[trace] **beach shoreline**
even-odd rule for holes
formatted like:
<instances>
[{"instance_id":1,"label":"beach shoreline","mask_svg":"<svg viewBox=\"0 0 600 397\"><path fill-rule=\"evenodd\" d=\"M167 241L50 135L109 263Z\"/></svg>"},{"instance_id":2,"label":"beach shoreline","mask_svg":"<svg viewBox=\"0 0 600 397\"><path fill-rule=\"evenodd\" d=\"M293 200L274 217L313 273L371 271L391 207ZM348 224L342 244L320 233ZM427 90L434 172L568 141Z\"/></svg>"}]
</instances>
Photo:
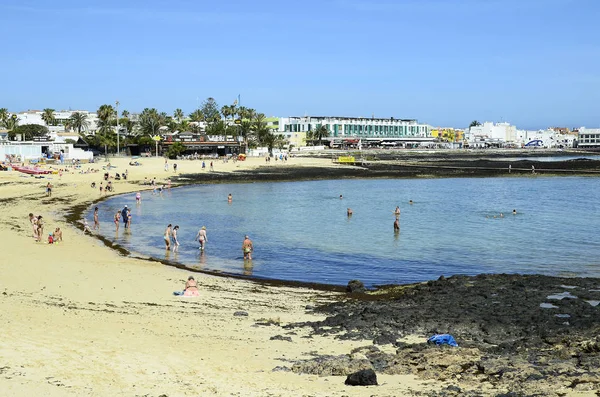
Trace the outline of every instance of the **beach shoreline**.
<instances>
[{"instance_id":1,"label":"beach shoreline","mask_svg":"<svg viewBox=\"0 0 600 397\"><path fill-rule=\"evenodd\" d=\"M11 395L169 395L290 395L340 396L405 395L433 392L455 384L458 379L428 380L413 374L378 374L381 387L351 388L344 385L342 376L299 375L272 369L317 356L340 356L370 344L369 340L347 340L325 334L315 335L310 327L285 328L292 324L325 321L329 315L313 309L348 299L345 294L314 288L265 284L258 281L197 274L201 296L197 301L173 297L172 291L180 289L189 273L151 260L128 256L106 247L104 243L83 233L79 221L82 213L72 209L88 208L103 197L89 183L102 181L103 171L85 174L67 172L61 177L52 174L53 196L45 198L43 188L48 179L21 176L15 172L0 173L0 227L8 247L0 267L3 274L0 322L6 323L0 347L0 387ZM198 182L189 175L201 175L215 183L247 178L247 174L263 166L262 159L251 159L243 163L216 163L216 173L202 172L198 162L177 161L182 178L173 185ZM165 179L174 173L162 171L164 160L160 158L141 159L142 167L129 167L127 158L110 159L117 173L129 169L129 180L114 182L118 194L131 193L140 189L144 177ZM28 212L43 215L49 228L62 227L66 240L58 246L34 242L27 222ZM304 167L308 178L319 170L338 176L337 168L352 173L364 172L360 168L332 164L331 159L291 158L286 167ZM289 171L272 164L267 178L288 178ZM383 348L391 354L396 348L392 343ZM100 170L105 162L88 165ZM222 176L235 171L241 172L234 177Z\"/></svg>"}]
</instances>

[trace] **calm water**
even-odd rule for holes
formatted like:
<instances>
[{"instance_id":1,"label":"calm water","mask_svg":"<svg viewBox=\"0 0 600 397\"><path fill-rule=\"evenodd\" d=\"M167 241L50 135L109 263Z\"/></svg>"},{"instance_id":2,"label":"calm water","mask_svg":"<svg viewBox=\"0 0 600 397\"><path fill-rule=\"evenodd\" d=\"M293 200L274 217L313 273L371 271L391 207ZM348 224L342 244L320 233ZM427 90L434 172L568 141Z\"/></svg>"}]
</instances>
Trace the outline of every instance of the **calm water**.
<instances>
[{"instance_id":1,"label":"calm water","mask_svg":"<svg viewBox=\"0 0 600 397\"><path fill-rule=\"evenodd\" d=\"M580 177L487 178L408 180L342 180L278 183L203 185L173 189L160 195L143 192L142 204L136 207L134 194L114 197L100 204L101 231L107 237L133 251L182 263L190 267L251 275L258 277L343 284L356 277L369 285L412 282L433 279L443 275L511 272L555 275L600 276L600 241L597 237L600 224L600 179ZM114 233L113 214L126 204L134 209L131 232ZM165 253L162 236L167 223L180 225L179 239L181 243L178 253ZM255 245L252 264L244 264L241 247L244 234L249 234ZM203 224L207 227L209 239L205 254L200 255L194 236ZM393 233L394 211L396 204L401 207L400 234ZM346 207L352 207L354 214L350 219L346 215ZM226 196L233 193L233 203L228 204Z\"/></svg>"}]
</instances>

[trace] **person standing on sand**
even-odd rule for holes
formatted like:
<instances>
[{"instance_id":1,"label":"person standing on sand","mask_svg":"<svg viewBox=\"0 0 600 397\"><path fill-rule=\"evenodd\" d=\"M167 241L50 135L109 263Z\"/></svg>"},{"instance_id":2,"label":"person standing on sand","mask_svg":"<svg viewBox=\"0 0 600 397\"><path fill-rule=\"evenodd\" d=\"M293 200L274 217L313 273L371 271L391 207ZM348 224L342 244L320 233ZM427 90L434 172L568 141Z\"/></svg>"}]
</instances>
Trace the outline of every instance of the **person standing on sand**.
<instances>
[{"instance_id":1,"label":"person standing on sand","mask_svg":"<svg viewBox=\"0 0 600 397\"><path fill-rule=\"evenodd\" d=\"M171 234L173 245L173 252L175 252L177 251L180 244L179 244L177 236L177 233L179 229L179 227L177 224L173 229Z\"/></svg>"},{"instance_id":2,"label":"person standing on sand","mask_svg":"<svg viewBox=\"0 0 600 397\"><path fill-rule=\"evenodd\" d=\"M210 164L210 171L214 171L213 161L211 161Z\"/></svg>"},{"instance_id":3,"label":"person standing on sand","mask_svg":"<svg viewBox=\"0 0 600 397\"><path fill-rule=\"evenodd\" d=\"M169 168L168 164L168 160L169 159L165 158L164 171L168 171L168 166Z\"/></svg>"},{"instance_id":4,"label":"person standing on sand","mask_svg":"<svg viewBox=\"0 0 600 397\"><path fill-rule=\"evenodd\" d=\"M252 258L253 244L248 235L245 235L245 238L243 242L242 247L244 258L244 260L252 260Z\"/></svg>"},{"instance_id":5,"label":"person standing on sand","mask_svg":"<svg viewBox=\"0 0 600 397\"><path fill-rule=\"evenodd\" d=\"M60 242L62 242L62 232L60 228L61 227L57 227L54 232L53 235L53 240L55 244L58 244Z\"/></svg>"},{"instance_id":6,"label":"person standing on sand","mask_svg":"<svg viewBox=\"0 0 600 397\"><path fill-rule=\"evenodd\" d=\"M202 227L198 232L195 240L199 241L200 245L199 249L202 251L204 251L205 247L205 243L207 242L207 235L206 228L207 227L203 226Z\"/></svg>"},{"instance_id":7,"label":"person standing on sand","mask_svg":"<svg viewBox=\"0 0 600 397\"><path fill-rule=\"evenodd\" d=\"M50 182L48 182L46 188L46 192L48 197L51 197L52 195L52 187L53 187Z\"/></svg>"},{"instance_id":8,"label":"person standing on sand","mask_svg":"<svg viewBox=\"0 0 600 397\"><path fill-rule=\"evenodd\" d=\"M38 239L37 230L37 221L38 221L37 217L34 216L33 213L30 213L29 216L29 220L32 227L33 237L36 241Z\"/></svg>"},{"instance_id":9,"label":"person standing on sand","mask_svg":"<svg viewBox=\"0 0 600 397\"><path fill-rule=\"evenodd\" d=\"M40 214L37 218L37 240L35 241L41 241L43 235L44 227L44 223L43 218Z\"/></svg>"},{"instance_id":10,"label":"person standing on sand","mask_svg":"<svg viewBox=\"0 0 600 397\"><path fill-rule=\"evenodd\" d=\"M163 237L165 242L167 252L170 248L170 241L172 233L172 224L168 224Z\"/></svg>"},{"instance_id":11,"label":"person standing on sand","mask_svg":"<svg viewBox=\"0 0 600 397\"><path fill-rule=\"evenodd\" d=\"M100 228L99 221L99 213L98 215L99 208L97 207L95 207L93 217L94 220L94 224L93 229L95 230Z\"/></svg>"}]
</instances>

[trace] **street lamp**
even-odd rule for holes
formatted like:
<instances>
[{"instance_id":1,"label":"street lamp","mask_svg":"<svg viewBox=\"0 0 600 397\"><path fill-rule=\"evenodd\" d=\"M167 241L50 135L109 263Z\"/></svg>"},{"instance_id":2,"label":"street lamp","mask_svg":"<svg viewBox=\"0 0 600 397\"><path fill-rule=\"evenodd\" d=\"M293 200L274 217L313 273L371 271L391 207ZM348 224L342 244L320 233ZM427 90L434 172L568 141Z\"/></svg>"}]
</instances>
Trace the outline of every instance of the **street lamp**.
<instances>
[{"instance_id":1,"label":"street lamp","mask_svg":"<svg viewBox=\"0 0 600 397\"><path fill-rule=\"evenodd\" d=\"M117 155L121 154L120 153L119 140L119 113L118 109L119 105L119 101L118 100L114 103L116 103L116 124L117 142Z\"/></svg>"}]
</instances>

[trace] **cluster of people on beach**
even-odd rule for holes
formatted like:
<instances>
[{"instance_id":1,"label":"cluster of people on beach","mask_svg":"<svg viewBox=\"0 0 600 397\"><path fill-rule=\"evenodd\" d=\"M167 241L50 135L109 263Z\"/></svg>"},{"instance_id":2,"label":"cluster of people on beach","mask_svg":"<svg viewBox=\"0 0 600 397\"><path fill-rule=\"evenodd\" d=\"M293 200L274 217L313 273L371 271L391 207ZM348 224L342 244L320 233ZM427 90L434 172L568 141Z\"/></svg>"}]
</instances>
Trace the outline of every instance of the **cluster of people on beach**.
<instances>
[{"instance_id":1,"label":"cluster of people on beach","mask_svg":"<svg viewBox=\"0 0 600 397\"><path fill-rule=\"evenodd\" d=\"M29 221L31 225L32 229L32 233L33 237L36 242L41 242L43 241L45 221L42 215L35 216L33 213L29 213ZM47 244L57 244L63 241L62 231L60 227L56 227L53 233L48 233Z\"/></svg>"}]
</instances>

